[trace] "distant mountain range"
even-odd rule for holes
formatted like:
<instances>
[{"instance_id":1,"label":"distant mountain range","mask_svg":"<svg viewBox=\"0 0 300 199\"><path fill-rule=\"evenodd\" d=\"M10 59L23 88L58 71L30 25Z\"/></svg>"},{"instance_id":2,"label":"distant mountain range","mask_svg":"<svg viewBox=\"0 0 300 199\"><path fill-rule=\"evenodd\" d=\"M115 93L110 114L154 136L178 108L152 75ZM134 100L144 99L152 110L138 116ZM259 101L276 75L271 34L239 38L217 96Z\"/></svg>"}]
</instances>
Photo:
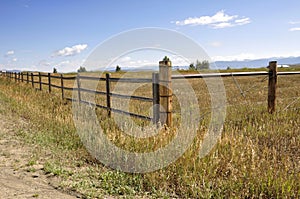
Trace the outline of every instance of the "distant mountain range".
<instances>
[{"instance_id":1,"label":"distant mountain range","mask_svg":"<svg viewBox=\"0 0 300 199\"><path fill-rule=\"evenodd\" d=\"M267 67L270 61L277 61L278 65L279 68L283 65L291 65L300 64L300 57L292 57L284 58L272 57L274 58L257 59L253 60L233 61L217 61L213 63L216 65L217 69L221 69L234 68L232 69L238 68L236 69L243 68L258 68ZM148 66L138 67L130 68L132 67L121 66L121 69L127 71L131 71L140 70L149 71L158 70L158 66ZM173 66L173 70L180 69L187 69L190 67L188 66ZM115 68L110 68L106 70L112 71L116 70L115 69Z\"/></svg>"},{"instance_id":2,"label":"distant mountain range","mask_svg":"<svg viewBox=\"0 0 300 199\"><path fill-rule=\"evenodd\" d=\"M233 61L216 61L215 63L218 69L225 69L229 67L232 68L254 68L267 67L269 63L269 61L277 61L278 65L287 65L300 64L300 57L296 57L280 58L273 57L273 58L260 59L254 60Z\"/></svg>"}]
</instances>

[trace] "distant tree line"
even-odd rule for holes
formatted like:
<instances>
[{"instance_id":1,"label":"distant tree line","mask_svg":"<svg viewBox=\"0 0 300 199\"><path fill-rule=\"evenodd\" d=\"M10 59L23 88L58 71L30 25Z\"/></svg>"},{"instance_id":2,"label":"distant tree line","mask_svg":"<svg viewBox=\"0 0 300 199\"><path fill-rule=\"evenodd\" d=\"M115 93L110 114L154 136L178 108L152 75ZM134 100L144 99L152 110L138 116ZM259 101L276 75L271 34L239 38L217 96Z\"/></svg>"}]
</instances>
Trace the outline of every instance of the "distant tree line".
<instances>
[{"instance_id":1,"label":"distant tree line","mask_svg":"<svg viewBox=\"0 0 300 199\"><path fill-rule=\"evenodd\" d=\"M121 67L118 65L117 64L115 71L117 72L121 71Z\"/></svg>"},{"instance_id":2,"label":"distant tree line","mask_svg":"<svg viewBox=\"0 0 300 199\"><path fill-rule=\"evenodd\" d=\"M189 70L198 70L209 69L210 67L209 61L206 60L202 61L196 60L196 61L195 65L194 63L191 63L189 66Z\"/></svg>"},{"instance_id":3,"label":"distant tree line","mask_svg":"<svg viewBox=\"0 0 300 199\"><path fill-rule=\"evenodd\" d=\"M82 66L80 66L80 67L77 71L78 73L83 72L87 72L86 68Z\"/></svg>"}]
</instances>

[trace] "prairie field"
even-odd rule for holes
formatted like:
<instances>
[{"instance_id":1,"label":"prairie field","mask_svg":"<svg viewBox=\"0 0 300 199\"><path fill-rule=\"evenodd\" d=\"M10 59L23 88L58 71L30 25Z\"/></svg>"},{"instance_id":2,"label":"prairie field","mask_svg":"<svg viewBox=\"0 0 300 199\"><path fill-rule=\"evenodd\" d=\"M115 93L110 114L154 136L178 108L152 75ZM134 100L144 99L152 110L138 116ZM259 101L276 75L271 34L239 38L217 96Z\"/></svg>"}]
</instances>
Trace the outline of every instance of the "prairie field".
<instances>
[{"instance_id":1,"label":"prairie field","mask_svg":"<svg viewBox=\"0 0 300 199\"><path fill-rule=\"evenodd\" d=\"M185 96L194 95L198 102L199 113L201 117L195 137L183 155L169 165L154 172L142 173L128 173L112 169L106 166L92 156L81 142L74 123L72 108L72 102L61 98L60 89L51 88L53 92L49 93L46 86L40 91L25 82L19 82L0 76L0 113L10 119L17 121L21 118L24 123L15 126L17 137L29 146L35 146L35 151L29 161L33 164L38 162L44 164L44 173L49 173L59 178L59 186L64 190L69 190L80 193L86 198L103 198L107 197L142 198L299 198L300 192L300 75L278 76L277 89L276 112L270 115L267 110L268 82L267 76L235 77L226 77L222 79L225 90L218 94L226 97L226 117L223 125L221 137L211 151L205 157L199 158L199 151L204 136L208 129L211 118L211 98L206 82L202 79L189 79L188 83L192 88L194 93ZM170 128L163 128L154 136L144 139L136 139L121 131L115 123L114 118L119 113L113 113L112 118L108 118L106 110L96 109L96 113L99 123L109 140L117 146L132 152L147 152L156 150L167 145L176 135L176 130L181 124L180 112L182 108L175 94L173 101L173 121L174 125ZM129 111L151 117L151 103L128 99ZM134 91L134 95L152 97L151 84L144 84ZM135 123L140 126L146 126L149 122L134 118ZM180 90L181 80L173 80L173 86ZM100 104L105 105L105 97L99 97L94 100ZM74 79L64 83L66 87L74 87ZM115 99L113 105L123 104L124 100ZM72 91L66 91L65 97L72 98ZM111 77L120 77L124 73L112 73ZM96 90L103 91L104 86L99 83ZM55 79L51 84L60 85L60 79ZM112 83L112 91L118 87L118 83ZM126 91L126 87L118 90Z\"/></svg>"}]
</instances>

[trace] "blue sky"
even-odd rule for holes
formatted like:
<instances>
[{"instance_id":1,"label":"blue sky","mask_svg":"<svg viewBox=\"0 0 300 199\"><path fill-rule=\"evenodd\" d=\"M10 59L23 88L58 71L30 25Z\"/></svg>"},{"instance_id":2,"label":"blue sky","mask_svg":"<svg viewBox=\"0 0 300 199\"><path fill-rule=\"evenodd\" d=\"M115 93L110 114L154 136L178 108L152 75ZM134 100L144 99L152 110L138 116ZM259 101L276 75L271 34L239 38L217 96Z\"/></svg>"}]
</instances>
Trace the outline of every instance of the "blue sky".
<instances>
[{"instance_id":1,"label":"blue sky","mask_svg":"<svg viewBox=\"0 0 300 199\"><path fill-rule=\"evenodd\" d=\"M108 1L100 0L72 0L51 1L45 0L0 0L0 68L13 69L23 69L45 71L51 71L55 67L62 72L75 71L95 48L100 43L112 36L131 29L147 27L155 27L175 30L186 35L201 45L213 60L235 60L277 57L300 56L300 0L266 0L262 1L254 0L230 0L226 1L216 0L207 1L197 0L178 1L174 0L153 0L149 1L133 0L112 0ZM148 62L158 62L158 60L135 60L135 63ZM126 61L132 61L130 56L126 56L121 64L126 66Z\"/></svg>"}]
</instances>

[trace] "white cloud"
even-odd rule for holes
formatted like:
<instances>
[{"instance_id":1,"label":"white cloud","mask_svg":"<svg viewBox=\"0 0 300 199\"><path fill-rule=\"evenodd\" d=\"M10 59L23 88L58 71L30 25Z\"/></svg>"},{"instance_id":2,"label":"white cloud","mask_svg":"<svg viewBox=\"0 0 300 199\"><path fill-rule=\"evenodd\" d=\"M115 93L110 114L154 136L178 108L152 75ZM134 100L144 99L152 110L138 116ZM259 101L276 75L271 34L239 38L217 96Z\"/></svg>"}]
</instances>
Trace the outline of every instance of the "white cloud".
<instances>
[{"instance_id":1,"label":"white cloud","mask_svg":"<svg viewBox=\"0 0 300 199\"><path fill-rule=\"evenodd\" d=\"M152 58L154 59L138 59L137 57L133 57L125 56L127 57L123 57L117 60L116 61L113 65L118 65L122 67L120 68L133 68L150 67L158 67L158 61L156 61L160 59ZM175 66L186 66L190 64L190 61L177 55L170 55L168 56L172 62L172 65Z\"/></svg>"},{"instance_id":2,"label":"white cloud","mask_svg":"<svg viewBox=\"0 0 300 199\"><path fill-rule=\"evenodd\" d=\"M209 45L214 47L218 47L222 46L222 43L217 41L213 41L215 42L211 42Z\"/></svg>"},{"instance_id":3,"label":"white cloud","mask_svg":"<svg viewBox=\"0 0 300 199\"><path fill-rule=\"evenodd\" d=\"M72 63L68 60L64 61L63 61L56 65L59 66L61 66Z\"/></svg>"},{"instance_id":4,"label":"white cloud","mask_svg":"<svg viewBox=\"0 0 300 199\"><path fill-rule=\"evenodd\" d=\"M212 24L212 26L213 28L218 29L230 27L233 27L234 25L230 23L226 22L222 22L224 23Z\"/></svg>"},{"instance_id":5,"label":"white cloud","mask_svg":"<svg viewBox=\"0 0 300 199\"><path fill-rule=\"evenodd\" d=\"M251 22L250 18L246 17L241 17L241 18L237 15L231 15L225 14L225 10L221 10L214 15L212 16L191 17L190 17L182 21L176 21L175 24L178 25L206 25L216 29L219 28L233 27L236 26L243 25L247 24Z\"/></svg>"},{"instance_id":6,"label":"white cloud","mask_svg":"<svg viewBox=\"0 0 300 199\"><path fill-rule=\"evenodd\" d=\"M88 45L86 44L77 44L79 45L75 45L71 47L66 47L53 53L52 57L61 56L72 56L80 53L88 47Z\"/></svg>"},{"instance_id":7,"label":"white cloud","mask_svg":"<svg viewBox=\"0 0 300 199\"><path fill-rule=\"evenodd\" d=\"M64 60L56 64L53 64L53 68L54 66L58 71L59 72L73 72L77 71L78 68L84 64L84 60L80 59L76 59L78 60ZM90 68L85 68L88 70L90 70Z\"/></svg>"},{"instance_id":8,"label":"white cloud","mask_svg":"<svg viewBox=\"0 0 300 199\"><path fill-rule=\"evenodd\" d=\"M132 60L132 58L128 56L124 57L123 57L119 60L122 62L127 62Z\"/></svg>"},{"instance_id":9,"label":"white cloud","mask_svg":"<svg viewBox=\"0 0 300 199\"><path fill-rule=\"evenodd\" d=\"M12 60L13 62L17 62L17 58L13 58Z\"/></svg>"},{"instance_id":10,"label":"white cloud","mask_svg":"<svg viewBox=\"0 0 300 199\"><path fill-rule=\"evenodd\" d=\"M235 20L235 24L238 25L242 25L249 24L251 22L250 18L246 17L248 18L244 18Z\"/></svg>"},{"instance_id":11,"label":"white cloud","mask_svg":"<svg viewBox=\"0 0 300 199\"><path fill-rule=\"evenodd\" d=\"M15 52L12 50L8 51L7 52L5 55L6 56L14 55Z\"/></svg>"},{"instance_id":12,"label":"white cloud","mask_svg":"<svg viewBox=\"0 0 300 199\"><path fill-rule=\"evenodd\" d=\"M255 55L250 53L242 53L237 55L223 56L216 56L212 57L212 60L215 61L243 61L249 59L249 60L252 59L256 59Z\"/></svg>"},{"instance_id":13,"label":"white cloud","mask_svg":"<svg viewBox=\"0 0 300 199\"><path fill-rule=\"evenodd\" d=\"M40 62L39 60L38 66L43 67L47 67L51 66L51 63L46 60L41 60Z\"/></svg>"},{"instance_id":14,"label":"white cloud","mask_svg":"<svg viewBox=\"0 0 300 199\"><path fill-rule=\"evenodd\" d=\"M293 27L295 28L290 28L289 31L300 31L300 27Z\"/></svg>"},{"instance_id":15,"label":"white cloud","mask_svg":"<svg viewBox=\"0 0 300 199\"><path fill-rule=\"evenodd\" d=\"M295 25L296 24L300 24L300 21L290 21L289 24Z\"/></svg>"}]
</instances>

